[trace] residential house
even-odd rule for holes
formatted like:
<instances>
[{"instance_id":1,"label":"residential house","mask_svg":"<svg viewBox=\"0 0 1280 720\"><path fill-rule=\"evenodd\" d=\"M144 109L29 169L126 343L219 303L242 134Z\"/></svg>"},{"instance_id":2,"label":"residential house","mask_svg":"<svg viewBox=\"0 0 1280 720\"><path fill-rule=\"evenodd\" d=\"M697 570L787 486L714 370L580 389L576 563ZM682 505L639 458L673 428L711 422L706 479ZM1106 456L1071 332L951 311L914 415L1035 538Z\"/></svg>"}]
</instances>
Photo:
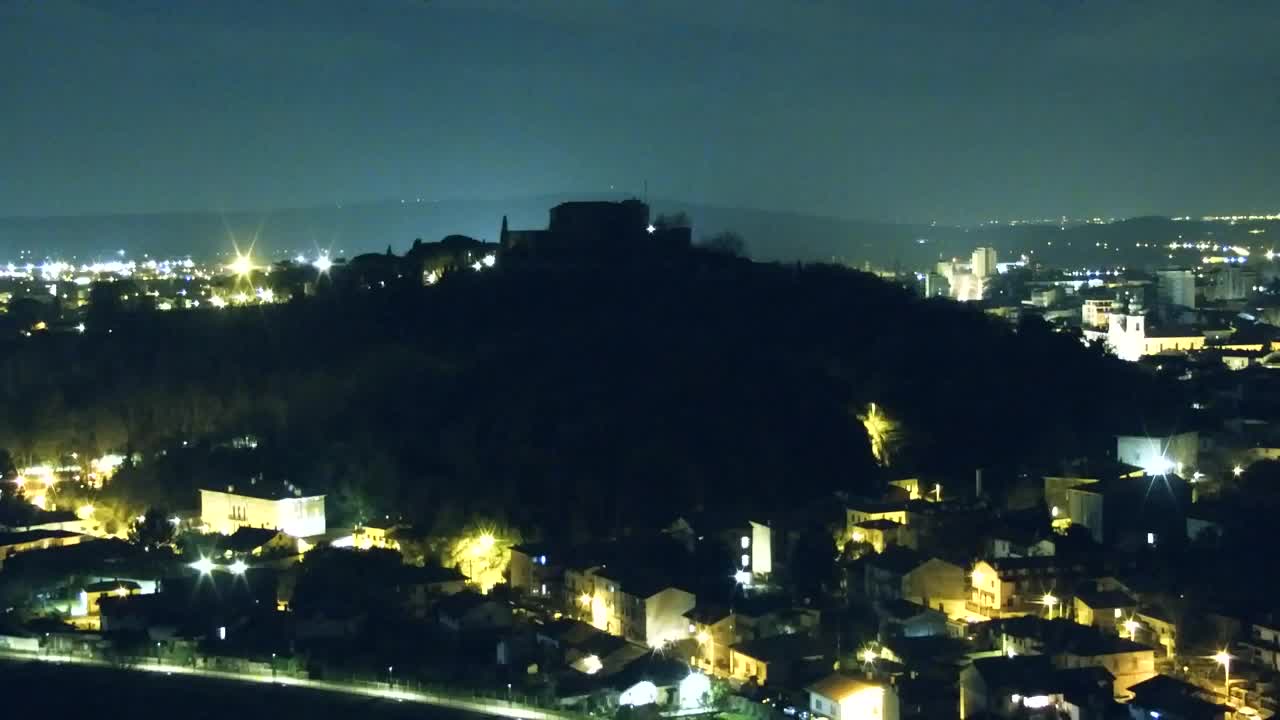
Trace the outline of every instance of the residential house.
<instances>
[{"instance_id":1,"label":"residential house","mask_svg":"<svg viewBox=\"0 0 1280 720\"><path fill-rule=\"evenodd\" d=\"M713 603L701 603L684 615L690 625L690 633L697 643L697 654L693 657L694 664L705 671L718 676L728 676L730 672L730 646L751 640L781 635L808 634L818 627L819 613L812 608L794 608L787 596L752 594L734 601L732 605Z\"/></svg>"},{"instance_id":2,"label":"residential house","mask_svg":"<svg viewBox=\"0 0 1280 720\"><path fill-rule=\"evenodd\" d=\"M456 568L448 568L432 565L419 566L405 565L401 572L400 589L406 608L417 617L426 617L437 598L461 593L466 587L466 577Z\"/></svg>"},{"instance_id":3,"label":"residential house","mask_svg":"<svg viewBox=\"0 0 1280 720\"><path fill-rule=\"evenodd\" d=\"M1107 670L1097 667L1064 669L1055 666L1046 656L1009 657L1000 656L976 659L960 672L959 716L962 720L975 717L1019 718L1030 717L1068 717L1074 720L1106 720L1112 701L1113 678Z\"/></svg>"},{"instance_id":4,"label":"residential house","mask_svg":"<svg viewBox=\"0 0 1280 720\"><path fill-rule=\"evenodd\" d=\"M992 638L993 649L1016 655L1044 655L1051 658L1055 667L1063 668L1104 667L1114 678L1115 691L1118 695L1130 686L1155 675L1155 652L1152 647L1104 633L1095 627L1082 625L1065 619L1047 620L1029 615L990 623L992 632L999 636Z\"/></svg>"},{"instance_id":5,"label":"residential house","mask_svg":"<svg viewBox=\"0 0 1280 720\"><path fill-rule=\"evenodd\" d=\"M1137 601L1127 593L1119 590L1101 590L1086 587L1077 589L1073 604L1075 621L1083 625L1091 625L1110 632L1119 632L1127 621L1137 622L1134 618L1137 608Z\"/></svg>"},{"instance_id":6,"label":"residential house","mask_svg":"<svg viewBox=\"0 0 1280 720\"><path fill-rule=\"evenodd\" d=\"M876 613L879 618L882 636L920 637L945 635L947 631L947 617L943 612L903 599L892 599L877 603L875 607Z\"/></svg>"},{"instance_id":7,"label":"residential house","mask_svg":"<svg viewBox=\"0 0 1280 720\"><path fill-rule=\"evenodd\" d=\"M513 589L526 594L547 598L558 592L564 570L562 552L547 543L514 545L510 551L510 557L507 568L508 582Z\"/></svg>"},{"instance_id":8,"label":"residential house","mask_svg":"<svg viewBox=\"0 0 1280 720\"><path fill-rule=\"evenodd\" d=\"M576 610L596 628L655 648L688 636L687 622L683 616L696 605L696 597L691 593L675 586L658 572L640 568L629 568L624 565L591 567L585 571L567 570L565 576L566 589L576 600Z\"/></svg>"},{"instance_id":9,"label":"residential house","mask_svg":"<svg viewBox=\"0 0 1280 720\"><path fill-rule=\"evenodd\" d=\"M1133 697L1126 706L1130 720L1226 720L1235 716L1234 710L1229 706L1217 703L1217 694L1165 675L1158 675L1128 688Z\"/></svg>"},{"instance_id":10,"label":"residential house","mask_svg":"<svg viewBox=\"0 0 1280 720\"><path fill-rule=\"evenodd\" d=\"M1129 549L1166 544L1178 545L1186 541L1186 519L1192 498L1191 483L1170 471L1166 474L1111 478L1066 489L1067 514L1073 524L1086 527L1095 541L1101 544Z\"/></svg>"},{"instance_id":11,"label":"residential house","mask_svg":"<svg viewBox=\"0 0 1280 720\"><path fill-rule=\"evenodd\" d=\"M830 654L826 645L817 639L807 635L795 634L756 639L736 644L730 647L730 678L743 682L753 682L759 685L769 684L784 688L791 678L802 673L806 667L819 666L827 662Z\"/></svg>"},{"instance_id":12,"label":"residential house","mask_svg":"<svg viewBox=\"0 0 1280 720\"><path fill-rule=\"evenodd\" d=\"M1137 610L1135 617L1142 627L1139 631L1139 639L1145 642L1151 642L1163 650L1165 657L1173 657L1177 655L1178 641L1178 626L1174 615L1163 608L1152 606L1143 606Z\"/></svg>"},{"instance_id":13,"label":"residential house","mask_svg":"<svg viewBox=\"0 0 1280 720\"><path fill-rule=\"evenodd\" d=\"M1057 556L1037 556L1033 557L1010 557L978 561L970 574L971 599L967 609L979 615L994 618L1014 616L1031 612L1053 611L1066 612L1059 604L1064 601L1062 588L1070 588L1087 571L1081 562Z\"/></svg>"},{"instance_id":14,"label":"residential house","mask_svg":"<svg viewBox=\"0 0 1280 720\"><path fill-rule=\"evenodd\" d=\"M906 525L884 518L864 521L854 524L851 529L850 538L852 542L870 544L876 553L882 553L889 546L897 546L914 547L916 543L912 534Z\"/></svg>"},{"instance_id":15,"label":"residential house","mask_svg":"<svg viewBox=\"0 0 1280 720\"><path fill-rule=\"evenodd\" d=\"M325 495L309 495L290 483L270 483L253 481L242 486L228 486L224 489L201 489L201 521L210 531L228 535L242 527L278 529L291 536L299 538L322 535L326 532Z\"/></svg>"},{"instance_id":16,"label":"residential house","mask_svg":"<svg viewBox=\"0 0 1280 720\"><path fill-rule=\"evenodd\" d=\"M905 548L889 547L885 552L863 559L864 577L863 591L870 600L904 599L942 611L950 616L959 614L963 609L966 596L965 589L964 570L959 566L936 557L931 557Z\"/></svg>"},{"instance_id":17,"label":"residential house","mask_svg":"<svg viewBox=\"0 0 1280 720\"><path fill-rule=\"evenodd\" d=\"M1261 621L1251 624L1246 639L1241 642L1242 646L1248 650L1249 657L1253 663L1274 671L1280 671L1280 622L1277 622L1274 616L1268 616Z\"/></svg>"},{"instance_id":18,"label":"residential house","mask_svg":"<svg viewBox=\"0 0 1280 720\"><path fill-rule=\"evenodd\" d=\"M856 526L862 523L874 520L888 520L901 525L907 525L907 506L905 502L892 502L863 498L854 498L848 504L846 510L846 538L852 539L855 535Z\"/></svg>"},{"instance_id":19,"label":"residential house","mask_svg":"<svg viewBox=\"0 0 1280 720\"><path fill-rule=\"evenodd\" d=\"M400 543L395 537L396 531L408 527L405 524L385 518L380 520L372 520L354 528L352 535L352 546L358 549L365 550L377 548L381 549L400 550Z\"/></svg>"},{"instance_id":20,"label":"residential house","mask_svg":"<svg viewBox=\"0 0 1280 720\"><path fill-rule=\"evenodd\" d=\"M443 627L456 632L462 631L489 630L512 626L513 618L511 606L503 601L471 591L464 591L442 597L436 604L434 609L438 620Z\"/></svg>"},{"instance_id":21,"label":"residential house","mask_svg":"<svg viewBox=\"0 0 1280 720\"><path fill-rule=\"evenodd\" d=\"M219 538L216 544L216 550L226 558L246 559L254 557L297 554L297 540L277 529L269 528L241 527L229 535Z\"/></svg>"},{"instance_id":22,"label":"residential house","mask_svg":"<svg viewBox=\"0 0 1280 720\"><path fill-rule=\"evenodd\" d=\"M899 720L899 700L896 688L890 684L866 678L840 673L833 673L805 688L809 698L809 710L815 716L826 717L832 720Z\"/></svg>"}]
</instances>

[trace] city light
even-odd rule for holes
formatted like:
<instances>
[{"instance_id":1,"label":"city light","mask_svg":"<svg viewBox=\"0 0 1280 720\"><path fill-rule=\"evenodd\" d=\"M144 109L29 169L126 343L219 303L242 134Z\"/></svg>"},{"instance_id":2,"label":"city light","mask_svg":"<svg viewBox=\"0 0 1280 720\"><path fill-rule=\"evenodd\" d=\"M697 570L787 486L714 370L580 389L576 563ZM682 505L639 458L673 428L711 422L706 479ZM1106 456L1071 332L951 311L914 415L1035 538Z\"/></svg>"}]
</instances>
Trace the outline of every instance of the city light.
<instances>
[{"instance_id":1,"label":"city light","mask_svg":"<svg viewBox=\"0 0 1280 720\"><path fill-rule=\"evenodd\" d=\"M1140 626L1140 623L1133 618L1130 618L1124 621L1123 626L1129 633L1130 639L1131 641L1136 640L1136 633Z\"/></svg>"},{"instance_id":2,"label":"city light","mask_svg":"<svg viewBox=\"0 0 1280 720\"><path fill-rule=\"evenodd\" d=\"M1235 477L1239 477L1244 473L1244 469L1241 465L1236 465L1232 468L1232 472Z\"/></svg>"},{"instance_id":3,"label":"city light","mask_svg":"<svg viewBox=\"0 0 1280 720\"><path fill-rule=\"evenodd\" d=\"M242 277L247 277L254 269L253 261L250 255L246 254L242 254L237 251L236 257L232 262L227 265L227 269L236 275Z\"/></svg>"},{"instance_id":4,"label":"city light","mask_svg":"<svg viewBox=\"0 0 1280 720\"><path fill-rule=\"evenodd\" d=\"M872 455L881 466L888 466L890 462L890 446L897 431L896 424L885 415L875 403L870 403L867 412L859 417L865 429L870 442Z\"/></svg>"},{"instance_id":5,"label":"city light","mask_svg":"<svg viewBox=\"0 0 1280 720\"><path fill-rule=\"evenodd\" d=\"M212 573L215 567L215 565L212 560L206 557L202 557L188 566L197 571L202 575L208 575Z\"/></svg>"},{"instance_id":6,"label":"city light","mask_svg":"<svg viewBox=\"0 0 1280 720\"><path fill-rule=\"evenodd\" d=\"M1230 666L1232 657L1226 649L1222 649L1210 658L1223 666L1224 674L1224 689L1227 696L1230 697Z\"/></svg>"},{"instance_id":7,"label":"city light","mask_svg":"<svg viewBox=\"0 0 1280 720\"><path fill-rule=\"evenodd\" d=\"M243 560L236 560L230 564L229 569L232 574L239 575L244 575L248 568L248 566Z\"/></svg>"},{"instance_id":8,"label":"city light","mask_svg":"<svg viewBox=\"0 0 1280 720\"><path fill-rule=\"evenodd\" d=\"M332 267L333 263L327 254L321 254L312 263L313 267L322 274L327 274Z\"/></svg>"},{"instance_id":9,"label":"city light","mask_svg":"<svg viewBox=\"0 0 1280 720\"><path fill-rule=\"evenodd\" d=\"M92 518L96 508L91 504L85 504L76 509L76 516L81 520L88 520Z\"/></svg>"}]
</instances>

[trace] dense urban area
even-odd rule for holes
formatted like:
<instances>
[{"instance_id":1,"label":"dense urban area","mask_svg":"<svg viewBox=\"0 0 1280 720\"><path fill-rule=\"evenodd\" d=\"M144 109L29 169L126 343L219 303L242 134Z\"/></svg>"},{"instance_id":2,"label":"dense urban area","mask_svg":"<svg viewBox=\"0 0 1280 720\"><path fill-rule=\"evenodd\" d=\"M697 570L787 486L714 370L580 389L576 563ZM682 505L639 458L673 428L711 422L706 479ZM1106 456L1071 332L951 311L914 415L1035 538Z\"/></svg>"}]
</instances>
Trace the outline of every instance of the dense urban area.
<instances>
[{"instance_id":1,"label":"dense urban area","mask_svg":"<svg viewBox=\"0 0 1280 720\"><path fill-rule=\"evenodd\" d=\"M1267 240L1275 217L1180 219L1160 225L1054 221L1034 248L982 247L915 267L751 261L749 239L732 232L695 236L696 219L633 200L560 203L538 230L497 225L497 243L459 236L348 258L321 252L267 261L246 244L217 259L117 257L88 264L25 256L3 269L0 397L11 410L0 424L4 482L0 495L0 655L15 663L53 663L358 694L533 720L610 715L778 719L1272 717L1280 694L1280 629L1273 515L1280 504L1280 273ZM1086 268L1041 262L1052 242L1080 242L1098 228L1145 255L1120 265L1100 239Z\"/></svg>"}]
</instances>

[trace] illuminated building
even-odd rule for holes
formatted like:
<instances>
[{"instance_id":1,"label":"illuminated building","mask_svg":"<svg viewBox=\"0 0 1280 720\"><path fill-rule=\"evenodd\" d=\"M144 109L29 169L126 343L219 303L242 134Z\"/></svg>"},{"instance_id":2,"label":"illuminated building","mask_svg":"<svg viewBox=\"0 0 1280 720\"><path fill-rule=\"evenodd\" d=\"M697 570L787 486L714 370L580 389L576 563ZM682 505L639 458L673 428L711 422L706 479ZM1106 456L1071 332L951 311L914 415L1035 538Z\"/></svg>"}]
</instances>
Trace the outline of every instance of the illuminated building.
<instances>
[{"instance_id":1,"label":"illuminated building","mask_svg":"<svg viewBox=\"0 0 1280 720\"><path fill-rule=\"evenodd\" d=\"M1140 632L1144 632L1143 641L1153 642L1164 651L1165 657L1173 657L1177 655L1178 641L1178 625L1173 615L1160 608L1148 606L1140 608L1133 617L1144 627Z\"/></svg>"},{"instance_id":2,"label":"illuminated building","mask_svg":"<svg viewBox=\"0 0 1280 720\"><path fill-rule=\"evenodd\" d=\"M1109 327L1109 318L1114 302L1113 298L1089 298L1084 301L1081 310L1081 322L1086 328L1103 329Z\"/></svg>"},{"instance_id":3,"label":"illuminated building","mask_svg":"<svg viewBox=\"0 0 1280 720\"><path fill-rule=\"evenodd\" d=\"M1058 587L1070 587L1084 572L1084 568L1076 561L1055 556L1036 556L1032 557L1011 557L977 561L970 574L970 601L966 608L976 614L989 618L1009 617L1030 613L1061 612L1061 598L1053 598L1053 605L1045 606L1046 594Z\"/></svg>"},{"instance_id":4,"label":"illuminated building","mask_svg":"<svg viewBox=\"0 0 1280 720\"><path fill-rule=\"evenodd\" d=\"M889 520L902 525L908 525L908 517L905 503L893 503L859 498L851 500L846 509L846 537L852 537L856 524L874 520Z\"/></svg>"},{"instance_id":5,"label":"illuminated building","mask_svg":"<svg viewBox=\"0 0 1280 720\"><path fill-rule=\"evenodd\" d=\"M1137 601L1131 596L1121 590L1100 590L1083 588L1077 590L1074 599L1074 616L1077 623L1084 625L1091 625L1106 631L1118 633L1123 626L1124 622L1132 617L1137 608Z\"/></svg>"},{"instance_id":6,"label":"illuminated building","mask_svg":"<svg viewBox=\"0 0 1280 720\"><path fill-rule=\"evenodd\" d=\"M977 247L973 252L971 256L971 273L977 278L981 280L997 274L997 253L995 249L990 247Z\"/></svg>"},{"instance_id":7,"label":"illuminated building","mask_svg":"<svg viewBox=\"0 0 1280 720\"><path fill-rule=\"evenodd\" d=\"M229 535L219 538L216 544L216 551L226 559L259 557L265 554L272 555L291 555L297 553L298 544L296 539L275 528L240 527Z\"/></svg>"},{"instance_id":8,"label":"illuminated building","mask_svg":"<svg viewBox=\"0 0 1280 720\"><path fill-rule=\"evenodd\" d=\"M139 594L142 587L136 582L125 580L109 580L89 584L84 587L77 596L77 602L73 605L70 614L76 627L83 629L100 629L100 608L99 601L106 597L126 597Z\"/></svg>"},{"instance_id":9,"label":"illuminated building","mask_svg":"<svg viewBox=\"0 0 1280 720\"><path fill-rule=\"evenodd\" d=\"M950 562L901 547L888 547L885 552L863 558L864 574L861 580L861 590L870 599L880 601L896 599L903 599L932 608L940 608L951 617L962 614L968 596L964 569ZM859 587L856 579L851 578L851 588Z\"/></svg>"},{"instance_id":10,"label":"illuminated building","mask_svg":"<svg viewBox=\"0 0 1280 720\"><path fill-rule=\"evenodd\" d=\"M1151 476L1173 473L1190 475L1192 471L1198 467L1199 435L1195 430L1186 432L1152 435L1118 435L1116 443L1116 457L1118 461L1142 469Z\"/></svg>"},{"instance_id":11,"label":"illuminated building","mask_svg":"<svg viewBox=\"0 0 1280 720\"><path fill-rule=\"evenodd\" d=\"M870 544L877 553L883 552L888 545L912 547L915 545L913 536L908 532L906 526L889 519L876 519L860 522L854 525L850 531L850 538L853 542Z\"/></svg>"},{"instance_id":12,"label":"illuminated building","mask_svg":"<svg viewBox=\"0 0 1280 720\"><path fill-rule=\"evenodd\" d=\"M24 552L74 545L94 538L84 535L63 530L27 530L15 532L0 532L0 568L8 557Z\"/></svg>"},{"instance_id":13,"label":"illuminated building","mask_svg":"<svg viewBox=\"0 0 1280 720\"><path fill-rule=\"evenodd\" d=\"M393 536L394 532L405 526L394 522L384 520L382 521L370 521L355 528L352 541L353 547L363 550L368 550L374 548L396 550L400 550L400 544Z\"/></svg>"},{"instance_id":14,"label":"illuminated building","mask_svg":"<svg viewBox=\"0 0 1280 720\"><path fill-rule=\"evenodd\" d=\"M201 488L201 522L212 532L230 534L241 527L277 529L294 537L306 537L324 534L326 529L325 518L325 497L321 495L304 495L300 489L286 484L255 484L237 488L233 486L224 491Z\"/></svg>"},{"instance_id":15,"label":"illuminated building","mask_svg":"<svg viewBox=\"0 0 1280 720\"><path fill-rule=\"evenodd\" d=\"M810 713L835 720L899 720L899 703L896 689L891 685L839 673L835 673L820 680L806 688L809 698Z\"/></svg>"},{"instance_id":16,"label":"illuminated building","mask_svg":"<svg viewBox=\"0 0 1280 720\"><path fill-rule=\"evenodd\" d=\"M686 613L695 607L696 599L692 593L673 586L670 582L652 572L615 567L599 566L582 571L570 569L565 572L565 587L574 611L596 628L641 644L657 647L688 637Z\"/></svg>"},{"instance_id":17,"label":"illuminated building","mask_svg":"<svg viewBox=\"0 0 1280 720\"><path fill-rule=\"evenodd\" d=\"M513 589L533 595L547 597L559 592L561 584L563 550L544 543L537 544L521 544L511 547L508 565L508 581Z\"/></svg>"}]
</instances>

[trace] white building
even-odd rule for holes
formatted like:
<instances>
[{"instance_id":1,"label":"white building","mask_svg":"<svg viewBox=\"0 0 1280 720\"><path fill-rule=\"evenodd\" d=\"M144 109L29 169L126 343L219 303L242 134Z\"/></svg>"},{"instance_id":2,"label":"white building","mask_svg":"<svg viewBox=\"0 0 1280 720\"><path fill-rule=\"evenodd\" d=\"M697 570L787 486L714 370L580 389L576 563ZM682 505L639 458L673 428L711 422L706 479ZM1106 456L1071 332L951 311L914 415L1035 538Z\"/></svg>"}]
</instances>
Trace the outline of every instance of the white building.
<instances>
[{"instance_id":1,"label":"white building","mask_svg":"<svg viewBox=\"0 0 1280 720\"><path fill-rule=\"evenodd\" d=\"M325 533L326 527L324 495L304 495L301 490L289 484L269 485L256 484L238 489L232 486L225 491L201 489L201 521L211 532L230 534L243 527L276 529L295 537L307 537Z\"/></svg>"},{"instance_id":2,"label":"white building","mask_svg":"<svg viewBox=\"0 0 1280 720\"><path fill-rule=\"evenodd\" d=\"M995 248L985 247L978 247L973 251L971 261L971 272L976 278L983 279L997 274L997 254Z\"/></svg>"},{"instance_id":3,"label":"white building","mask_svg":"<svg viewBox=\"0 0 1280 720\"><path fill-rule=\"evenodd\" d=\"M1198 466L1199 435L1194 431L1165 435L1117 436L1117 461L1141 468L1151 475L1192 473Z\"/></svg>"},{"instance_id":4,"label":"white building","mask_svg":"<svg viewBox=\"0 0 1280 720\"><path fill-rule=\"evenodd\" d=\"M1109 324L1109 317L1115 301L1111 298L1091 298L1085 300L1081 309L1081 320L1083 325L1088 328L1101 329L1107 328Z\"/></svg>"},{"instance_id":5,"label":"white building","mask_svg":"<svg viewBox=\"0 0 1280 720\"><path fill-rule=\"evenodd\" d=\"M812 714L836 720L899 720L899 700L894 686L835 672L806 688L810 699L810 710Z\"/></svg>"}]
</instances>

